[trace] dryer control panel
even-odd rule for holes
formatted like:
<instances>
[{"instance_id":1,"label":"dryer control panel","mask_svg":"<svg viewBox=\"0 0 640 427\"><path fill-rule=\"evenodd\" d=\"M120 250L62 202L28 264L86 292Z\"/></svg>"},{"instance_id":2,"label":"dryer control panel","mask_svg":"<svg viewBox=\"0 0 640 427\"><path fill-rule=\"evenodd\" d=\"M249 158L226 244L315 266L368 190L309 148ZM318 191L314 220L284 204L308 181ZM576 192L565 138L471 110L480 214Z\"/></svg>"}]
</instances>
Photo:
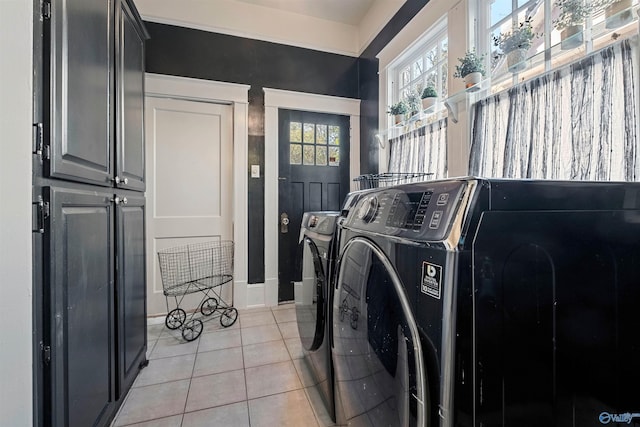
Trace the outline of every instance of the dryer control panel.
<instances>
[{"instance_id":1,"label":"dryer control panel","mask_svg":"<svg viewBox=\"0 0 640 427\"><path fill-rule=\"evenodd\" d=\"M462 197L468 184L466 180L449 180L407 184L384 188L369 192L361 196L355 207L351 209L345 225L353 228L417 240L436 241L445 239Z\"/></svg>"}]
</instances>

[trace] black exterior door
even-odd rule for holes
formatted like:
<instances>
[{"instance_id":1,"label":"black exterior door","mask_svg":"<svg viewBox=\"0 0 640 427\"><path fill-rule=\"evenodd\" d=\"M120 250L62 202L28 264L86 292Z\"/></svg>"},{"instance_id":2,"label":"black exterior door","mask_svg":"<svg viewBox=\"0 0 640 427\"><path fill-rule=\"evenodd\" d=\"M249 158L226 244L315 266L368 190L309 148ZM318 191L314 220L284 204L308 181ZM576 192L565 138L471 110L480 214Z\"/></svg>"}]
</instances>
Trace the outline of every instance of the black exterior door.
<instances>
[{"instance_id":1,"label":"black exterior door","mask_svg":"<svg viewBox=\"0 0 640 427\"><path fill-rule=\"evenodd\" d=\"M51 357L49 382L51 387L52 425L78 427L106 425L114 408L115 388L114 280L113 211L112 193L52 188L44 194L49 196L51 209L50 223L45 234L49 275L49 282L46 287L50 303L48 318L49 341L51 348Z\"/></svg>"},{"instance_id":2,"label":"black exterior door","mask_svg":"<svg viewBox=\"0 0 640 427\"><path fill-rule=\"evenodd\" d=\"M303 213L307 211L339 210L349 190L349 146L350 124L348 116L332 115L280 109L279 114L279 260L279 301L289 301L294 299L293 282L301 280L301 256L298 244L298 240Z\"/></svg>"}]
</instances>

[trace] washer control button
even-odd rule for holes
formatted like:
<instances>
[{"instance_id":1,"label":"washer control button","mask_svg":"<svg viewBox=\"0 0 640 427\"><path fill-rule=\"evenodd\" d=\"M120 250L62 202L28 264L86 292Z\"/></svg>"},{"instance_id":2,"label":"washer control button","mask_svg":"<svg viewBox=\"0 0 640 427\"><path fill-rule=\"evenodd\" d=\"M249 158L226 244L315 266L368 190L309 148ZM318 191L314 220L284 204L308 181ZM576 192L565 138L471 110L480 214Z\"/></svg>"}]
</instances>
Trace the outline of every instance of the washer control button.
<instances>
[{"instance_id":1,"label":"washer control button","mask_svg":"<svg viewBox=\"0 0 640 427\"><path fill-rule=\"evenodd\" d=\"M443 206L447 204L449 197L449 193L440 193L437 200L437 205L439 206Z\"/></svg>"},{"instance_id":2,"label":"washer control button","mask_svg":"<svg viewBox=\"0 0 640 427\"><path fill-rule=\"evenodd\" d=\"M439 226L443 215L443 211L434 211L431 217L430 223L429 224L429 228L433 229L437 229Z\"/></svg>"}]
</instances>

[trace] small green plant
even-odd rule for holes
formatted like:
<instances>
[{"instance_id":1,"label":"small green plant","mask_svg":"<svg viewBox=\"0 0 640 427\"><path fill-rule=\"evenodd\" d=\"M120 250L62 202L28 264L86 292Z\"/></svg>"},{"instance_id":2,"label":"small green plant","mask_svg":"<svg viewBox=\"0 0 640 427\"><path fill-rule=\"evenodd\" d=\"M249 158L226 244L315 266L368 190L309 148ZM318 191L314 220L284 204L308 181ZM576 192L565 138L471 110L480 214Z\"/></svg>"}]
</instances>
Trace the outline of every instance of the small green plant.
<instances>
[{"instance_id":1,"label":"small green plant","mask_svg":"<svg viewBox=\"0 0 640 427\"><path fill-rule=\"evenodd\" d=\"M421 109L421 100L420 96L418 92L413 92L412 90L407 96L405 101L407 105L408 109L411 114L412 115L417 114Z\"/></svg>"},{"instance_id":2,"label":"small green plant","mask_svg":"<svg viewBox=\"0 0 640 427\"><path fill-rule=\"evenodd\" d=\"M485 77L484 59L486 55L478 55L474 50L466 52L464 58L458 58L460 64L456 65L456 69L453 76L457 78L463 78L469 74L476 72L480 72Z\"/></svg>"},{"instance_id":3,"label":"small green plant","mask_svg":"<svg viewBox=\"0 0 640 427\"><path fill-rule=\"evenodd\" d=\"M401 101L395 104L394 104L389 107L388 114L393 115L402 115L407 113L408 109L407 104L403 101Z\"/></svg>"},{"instance_id":4,"label":"small green plant","mask_svg":"<svg viewBox=\"0 0 640 427\"><path fill-rule=\"evenodd\" d=\"M421 97L423 99L431 97L436 97L438 96L434 86L426 86L422 92Z\"/></svg>"},{"instance_id":5,"label":"small green plant","mask_svg":"<svg viewBox=\"0 0 640 427\"><path fill-rule=\"evenodd\" d=\"M519 23L518 27L514 27L511 32L502 33L497 37L493 37L494 45L498 47L502 52L507 53L519 49L524 49L528 50L531 46L534 38L539 37L539 34L534 33L530 16L523 21Z\"/></svg>"},{"instance_id":6,"label":"small green plant","mask_svg":"<svg viewBox=\"0 0 640 427\"><path fill-rule=\"evenodd\" d=\"M612 0L556 0L556 6L560 9L560 13L557 19L552 22L558 30L566 29L565 28L584 24L585 20L593 13L601 10L610 4Z\"/></svg>"}]
</instances>

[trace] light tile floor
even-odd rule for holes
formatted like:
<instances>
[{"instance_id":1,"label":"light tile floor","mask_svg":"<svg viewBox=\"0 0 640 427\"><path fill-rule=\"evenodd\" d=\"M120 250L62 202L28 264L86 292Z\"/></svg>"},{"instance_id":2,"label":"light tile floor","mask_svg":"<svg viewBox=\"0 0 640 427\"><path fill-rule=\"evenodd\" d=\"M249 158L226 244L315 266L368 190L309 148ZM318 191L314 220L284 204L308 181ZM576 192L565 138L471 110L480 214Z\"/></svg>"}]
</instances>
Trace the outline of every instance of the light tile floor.
<instances>
[{"instance_id":1,"label":"light tile floor","mask_svg":"<svg viewBox=\"0 0 640 427\"><path fill-rule=\"evenodd\" d=\"M203 332L199 338L189 343L183 341L179 331L170 331L162 325L148 326L148 353L149 365L141 371L112 424L113 427L128 426L149 427L270 426L287 426L324 427L332 424L316 390L303 357L297 328L295 306L290 303L273 308L240 310L238 321L230 328L223 328L217 319L205 323Z\"/></svg>"}]
</instances>

